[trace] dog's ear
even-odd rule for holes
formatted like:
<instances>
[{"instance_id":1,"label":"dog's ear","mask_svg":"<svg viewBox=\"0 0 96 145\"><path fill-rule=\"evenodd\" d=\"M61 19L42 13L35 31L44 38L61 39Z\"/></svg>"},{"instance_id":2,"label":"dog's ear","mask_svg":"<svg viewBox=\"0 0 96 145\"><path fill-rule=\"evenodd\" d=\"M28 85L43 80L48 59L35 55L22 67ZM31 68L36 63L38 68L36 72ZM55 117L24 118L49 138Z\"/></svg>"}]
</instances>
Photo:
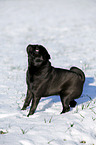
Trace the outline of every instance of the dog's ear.
<instances>
[{"instance_id":1,"label":"dog's ear","mask_svg":"<svg viewBox=\"0 0 96 145\"><path fill-rule=\"evenodd\" d=\"M46 51L44 55L45 59L50 60L48 59L52 59L51 58L47 50Z\"/></svg>"},{"instance_id":2,"label":"dog's ear","mask_svg":"<svg viewBox=\"0 0 96 145\"><path fill-rule=\"evenodd\" d=\"M47 60L51 59L51 58L48 52L45 47L41 46L40 46L42 51L43 57L46 61Z\"/></svg>"},{"instance_id":3,"label":"dog's ear","mask_svg":"<svg viewBox=\"0 0 96 145\"><path fill-rule=\"evenodd\" d=\"M32 46L33 45L29 44L26 49L27 53L28 53L32 50Z\"/></svg>"}]
</instances>

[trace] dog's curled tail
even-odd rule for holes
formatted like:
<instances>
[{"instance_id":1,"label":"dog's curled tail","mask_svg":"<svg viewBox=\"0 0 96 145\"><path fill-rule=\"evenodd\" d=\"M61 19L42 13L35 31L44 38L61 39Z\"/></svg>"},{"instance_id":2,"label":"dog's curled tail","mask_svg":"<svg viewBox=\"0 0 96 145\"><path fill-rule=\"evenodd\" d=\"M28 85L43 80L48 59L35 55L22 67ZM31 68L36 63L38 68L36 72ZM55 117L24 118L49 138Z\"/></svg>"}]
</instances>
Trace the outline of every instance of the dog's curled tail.
<instances>
[{"instance_id":1,"label":"dog's curled tail","mask_svg":"<svg viewBox=\"0 0 96 145\"><path fill-rule=\"evenodd\" d=\"M71 71L76 73L80 75L83 82L84 84L85 80L85 76L84 72L80 69L76 67L71 67L70 69Z\"/></svg>"}]
</instances>

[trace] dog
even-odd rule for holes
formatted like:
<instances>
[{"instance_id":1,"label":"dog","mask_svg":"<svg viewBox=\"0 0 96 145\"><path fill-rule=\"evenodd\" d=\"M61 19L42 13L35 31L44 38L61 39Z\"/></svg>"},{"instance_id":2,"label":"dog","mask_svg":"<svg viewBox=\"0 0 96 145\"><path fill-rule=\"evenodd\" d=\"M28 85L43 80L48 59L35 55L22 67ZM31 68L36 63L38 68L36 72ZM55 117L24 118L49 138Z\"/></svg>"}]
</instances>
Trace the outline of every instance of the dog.
<instances>
[{"instance_id":1,"label":"dog","mask_svg":"<svg viewBox=\"0 0 96 145\"><path fill-rule=\"evenodd\" d=\"M85 80L85 76L84 72L80 69L76 67L71 67L70 70L63 69L59 68L56 68L52 66L49 60L50 58L50 56L48 52L44 46L40 45L33 45L29 44L27 47L28 61L28 69L26 75L27 89L27 93L24 104L22 110L26 110L27 106L29 106L30 102L32 101L31 107L28 115L26 116L29 117L29 115L33 115L41 98L41 97L45 97L55 95L60 95L60 98L62 103L63 109L61 113L61 114L69 111L70 109L70 107L75 107L77 102L73 99L76 99L80 97L82 93Z\"/></svg>"}]
</instances>

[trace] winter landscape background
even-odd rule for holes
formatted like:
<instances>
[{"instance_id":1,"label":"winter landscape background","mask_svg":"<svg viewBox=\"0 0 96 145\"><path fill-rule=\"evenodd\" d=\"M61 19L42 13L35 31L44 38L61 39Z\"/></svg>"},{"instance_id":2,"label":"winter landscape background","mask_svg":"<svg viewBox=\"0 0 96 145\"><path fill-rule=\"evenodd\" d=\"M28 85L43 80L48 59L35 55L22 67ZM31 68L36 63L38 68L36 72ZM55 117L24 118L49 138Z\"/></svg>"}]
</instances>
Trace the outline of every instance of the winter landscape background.
<instances>
[{"instance_id":1,"label":"winter landscape background","mask_svg":"<svg viewBox=\"0 0 96 145\"><path fill-rule=\"evenodd\" d=\"M0 0L0 145L43 145L77 145L81 144L90 145L96 145L96 0L30 0ZM26 95L26 80L27 58L26 48L28 44L41 44L46 47L51 56L51 62L55 67L59 67L68 69L72 66L76 66L82 69L85 73L86 77L86 81L84 86L84 90L80 98L77 100L78 104L75 108L70 110L70 112L60 115L62 108L59 96L50 97L46 98L42 98L37 109L35 115L28 117L25 116L28 114L29 108L25 111L21 111L22 106Z\"/></svg>"}]
</instances>

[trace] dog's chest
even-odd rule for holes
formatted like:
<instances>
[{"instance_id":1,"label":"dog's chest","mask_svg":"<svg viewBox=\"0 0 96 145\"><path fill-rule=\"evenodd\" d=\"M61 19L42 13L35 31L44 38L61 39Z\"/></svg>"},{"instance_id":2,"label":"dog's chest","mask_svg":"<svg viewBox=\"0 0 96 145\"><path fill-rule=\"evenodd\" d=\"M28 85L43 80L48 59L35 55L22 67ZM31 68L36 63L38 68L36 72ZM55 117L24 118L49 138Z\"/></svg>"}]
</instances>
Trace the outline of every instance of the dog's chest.
<instances>
[{"instance_id":1,"label":"dog's chest","mask_svg":"<svg viewBox=\"0 0 96 145\"><path fill-rule=\"evenodd\" d=\"M44 84L44 80L41 80L43 79L38 77L34 75L32 76L31 76L29 80L29 84L28 84L30 89L34 91L37 91L41 89L43 84Z\"/></svg>"}]
</instances>

